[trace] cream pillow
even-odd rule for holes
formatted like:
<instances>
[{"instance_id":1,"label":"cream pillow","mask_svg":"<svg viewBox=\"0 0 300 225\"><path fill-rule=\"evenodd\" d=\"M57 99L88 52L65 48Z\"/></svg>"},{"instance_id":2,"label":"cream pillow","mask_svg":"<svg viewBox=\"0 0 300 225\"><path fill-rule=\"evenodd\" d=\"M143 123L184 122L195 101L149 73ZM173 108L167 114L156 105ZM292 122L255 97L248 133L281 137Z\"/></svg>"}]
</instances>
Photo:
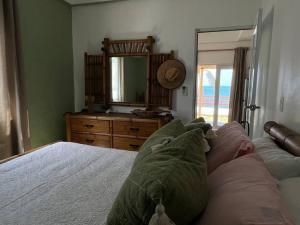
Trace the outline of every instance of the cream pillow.
<instances>
[{"instance_id":1,"label":"cream pillow","mask_svg":"<svg viewBox=\"0 0 300 225\"><path fill-rule=\"evenodd\" d=\"M300 157L297 157L289 153L281 148L270 138L264 137L266 138L260 138L253 141L255 146L255 150L263 160L272 175L279 180L287 179L288 178L300 176Z\"/></svg>"}]
</instances>

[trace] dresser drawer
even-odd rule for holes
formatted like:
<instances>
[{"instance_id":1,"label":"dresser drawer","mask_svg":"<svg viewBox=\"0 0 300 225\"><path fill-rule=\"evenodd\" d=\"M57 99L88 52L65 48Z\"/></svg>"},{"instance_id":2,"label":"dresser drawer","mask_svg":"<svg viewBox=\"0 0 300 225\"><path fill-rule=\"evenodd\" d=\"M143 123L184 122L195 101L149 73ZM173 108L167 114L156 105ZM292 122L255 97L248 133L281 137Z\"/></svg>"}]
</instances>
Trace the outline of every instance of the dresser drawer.
<instances>
[{"instance_id":1,"label":"dresser drawer","mask_svg":"<svg viewBox=\"0 0 300 225\"><path fill-rule=\"evenodd\" d=\"M124 135L138 137L142 137L146 138L148 137L158 129L158 124L154 122L153 123L149 122L137 122L119 121L113 121L113 134L116 135Z\"/></svg>"},{"instance_id":2,"label":"dresser drawer","mask_svg":"<svg viewBox=\"0 0 300 225\"><path fill-rule=\"evenodd\" d=\"M92 119L73 118L71 118L71 129L72 131L81 132L100 133L109 134L109 121Z\"/></svg>"},{"instance_id":3,"label":"dresser drawer","mask_svg":"<svg viewBox=\"0 0 300 225\"><path fill-rule=\"evenodd\" d=\"M72 137L71 138L72 142L73 142L90 145L104 147L110 147L111 143L110 142L110 136L106 136L89 134L84 134L72 133Z\"/></svg>"},{"instance_id":4,"label":"dresser drawer","mask_svg":"<svg viewBox=\"0 0 300 225\"><path fill-rule=\"evenodd\" d=\"M133 151L138 151L139 149L145 141L145 140L131 138L115 137L113 139L113 148L120 149L128 150Z\"/></svg>"}]
</instances>

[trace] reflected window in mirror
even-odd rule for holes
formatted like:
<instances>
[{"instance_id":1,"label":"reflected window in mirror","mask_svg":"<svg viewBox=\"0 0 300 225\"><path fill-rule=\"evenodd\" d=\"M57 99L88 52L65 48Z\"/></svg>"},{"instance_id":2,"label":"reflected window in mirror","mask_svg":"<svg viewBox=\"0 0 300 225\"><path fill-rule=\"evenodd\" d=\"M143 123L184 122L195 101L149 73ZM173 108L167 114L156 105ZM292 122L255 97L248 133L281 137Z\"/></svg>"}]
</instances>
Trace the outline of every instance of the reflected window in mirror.
<instances>
[{"instance_id":1,"label":"reflected window in mirror","mask_svg":"<svg viewBox=\"0 0 300 225\"><path fill-rule=\"evenodd\" d=\"M112 100L115 102L124 102L124 58L120 57L114 57L112 58L111 59L111 64L112 82Z\"/></svg>"},{"instance_id":2,"label":"reflected window in mirror","mask_svg":"<svg viewBox=\"0 0 300 225\"><path fill-rule=\"evenodd\" d=\"M145 104L146 91L147 87L147 57L143 56L129 56L127 57L111 57L110 61L111 69L111 92L112 102L118 103L141 104Z\"/></svg>"}]
</instances>

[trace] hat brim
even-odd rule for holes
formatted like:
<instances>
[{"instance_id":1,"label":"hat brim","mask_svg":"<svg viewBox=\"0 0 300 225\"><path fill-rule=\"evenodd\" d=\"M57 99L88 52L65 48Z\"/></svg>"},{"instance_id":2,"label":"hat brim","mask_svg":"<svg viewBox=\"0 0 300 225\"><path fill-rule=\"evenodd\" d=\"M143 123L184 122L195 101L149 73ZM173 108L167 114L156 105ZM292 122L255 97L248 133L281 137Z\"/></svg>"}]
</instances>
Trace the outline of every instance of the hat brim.
<instances>
[{"instance_id":1,"label":"hat brim","mask_svg":"<svg viewBox=\"0 0 300 225\"><path fill-rule=\"evenodd\" d=\"M167 60L159 67L157 75L157 78L161 86L167 89L175 89L181 86L183 83L186 77L186 70L184 64L178 60ZM179 72L177 78L172 81L167 80L165 76L167 72L170 68L176 68Z\"/></svg>"}]
</instances>

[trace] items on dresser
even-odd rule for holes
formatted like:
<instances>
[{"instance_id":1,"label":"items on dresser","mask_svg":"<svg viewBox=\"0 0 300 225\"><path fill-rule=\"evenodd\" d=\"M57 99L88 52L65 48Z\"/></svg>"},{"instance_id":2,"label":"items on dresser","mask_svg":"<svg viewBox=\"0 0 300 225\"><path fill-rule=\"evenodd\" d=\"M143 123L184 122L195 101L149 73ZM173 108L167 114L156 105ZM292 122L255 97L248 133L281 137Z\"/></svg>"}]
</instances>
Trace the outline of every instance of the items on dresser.
<instances>
[{"instance_id":1,"label":"items on dresser","mask_svg":"<svg viewBox=\"0 0 300 225\"><path fill-rule=\"evenodd\" d=\"M67 141L96 146L129 150L133 151L137 151L149 136L161 127L170 121L170 117L165 116L161 116L154 118L141 119L131 114L110 113L110 114L101 113L97 114L77 113L66 113L67 137Z\"/></svg>"}]
</instances>

